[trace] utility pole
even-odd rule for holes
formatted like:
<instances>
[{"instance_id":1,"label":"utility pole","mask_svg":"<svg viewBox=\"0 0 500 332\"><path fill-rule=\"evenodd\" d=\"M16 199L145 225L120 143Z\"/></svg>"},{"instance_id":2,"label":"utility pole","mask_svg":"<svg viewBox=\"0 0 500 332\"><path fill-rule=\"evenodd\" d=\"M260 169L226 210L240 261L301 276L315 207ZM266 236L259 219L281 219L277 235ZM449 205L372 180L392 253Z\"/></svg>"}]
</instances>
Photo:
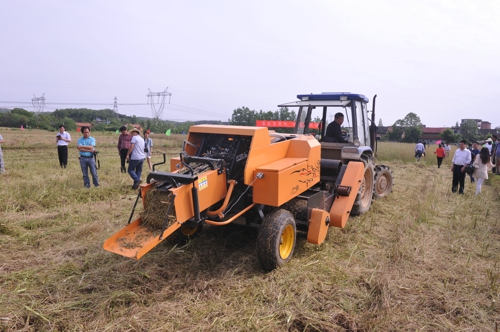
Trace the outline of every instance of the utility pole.
<instances>
[{"instance_id":1,"label":"utility pole","mask_svg":"<svg viewBox=\"0 0 500 332\"><path fill-rule=\"evenodd\" d=\"M44 94L43 92L42 97L37 98L35 94L33 98L32 99L32 104L34 108L36 113L38 114L41 112L43 112L45 105L45 101Z\"/></svg>"},{"instance_id":2,"label":"utility pole","mask_svg":"<svg viewBox=\"0 0 500 332\"><path fill-rule=\"evenodd\" d=\"M147 96L148 98L148 102L151 106L152 111L155 122L157 124L159 120L162 116L163 108L164 110L166 96L169 96L169 104L170 102L170 98L172 94L169 92L167 92L168 88L168 86L164 91L160 92L151 92L150 88ZM156 104L154 98L154 97L158 97L157 102Z\"/></svg>"}]
</instances>

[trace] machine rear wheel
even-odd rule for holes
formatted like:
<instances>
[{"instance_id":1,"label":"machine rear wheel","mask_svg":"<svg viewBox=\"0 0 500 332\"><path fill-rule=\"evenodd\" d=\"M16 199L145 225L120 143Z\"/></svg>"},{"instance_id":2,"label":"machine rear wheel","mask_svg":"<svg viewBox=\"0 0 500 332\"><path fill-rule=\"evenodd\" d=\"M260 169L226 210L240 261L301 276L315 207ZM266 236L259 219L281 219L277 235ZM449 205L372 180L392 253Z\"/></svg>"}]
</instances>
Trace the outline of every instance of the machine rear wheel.
<instances>
[{"instance_id":1,"label":"machine rear wheel","mask_svg":"<svg viewBox=\"0 0 500 332\"><path fill-rule=\"evenodd\" d=\"M374 198L381 198L386 196L392 192L393 180L392 172L390 170L388 166L382 165L377 165L375 168L374 192Z\"/></svg>"},{"instance_id":2,"label":"machine rear wheel","mask_svg":"<svg viewBox=\"0 0 500 332\"><path fill-rule=\"evenodd\" d=\"M365 171L363 181L361 185L355 201L350 215L360 215L368 211L371 205L373 196L374 180L374 171L373 164L370 162L365 163Z\"/></svg>"},{"instance_id":3,"label":"machine rear wheel","mask_svg":"<svg viewBox=\"0 0 500 332\"><path fill-rule=\"evenodd\" d=\"M264 270L271 271L286 263L291 259L296 242L296 226L294 217L289 211L282 209L278 209L267 215L260 230L257 240L257 252L259 261Z\"/></svg>"}]
</instances>

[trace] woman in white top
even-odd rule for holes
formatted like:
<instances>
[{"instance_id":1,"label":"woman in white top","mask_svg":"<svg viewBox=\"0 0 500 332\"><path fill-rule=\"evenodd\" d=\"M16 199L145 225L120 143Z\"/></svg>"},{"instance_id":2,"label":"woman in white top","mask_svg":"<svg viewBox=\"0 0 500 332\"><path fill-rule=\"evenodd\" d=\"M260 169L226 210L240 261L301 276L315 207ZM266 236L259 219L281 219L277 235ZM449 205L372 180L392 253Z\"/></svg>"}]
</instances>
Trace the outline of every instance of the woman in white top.
<instances>
[{"instance_id":1,"label":"woman in white top","mask_svg":"<svg viewBox=\"0 0 500 332\"><path fill-rule=\"evenodd\" d=\"M473 165L475 169L473 175L476 180L477 178L476 184L476 195L478 195L481 191L482 184L484 180L488 179L488 170L494 166L491 162L488 148L483 147L478 155L476 155Z\"/></svg>"}]
</instances>

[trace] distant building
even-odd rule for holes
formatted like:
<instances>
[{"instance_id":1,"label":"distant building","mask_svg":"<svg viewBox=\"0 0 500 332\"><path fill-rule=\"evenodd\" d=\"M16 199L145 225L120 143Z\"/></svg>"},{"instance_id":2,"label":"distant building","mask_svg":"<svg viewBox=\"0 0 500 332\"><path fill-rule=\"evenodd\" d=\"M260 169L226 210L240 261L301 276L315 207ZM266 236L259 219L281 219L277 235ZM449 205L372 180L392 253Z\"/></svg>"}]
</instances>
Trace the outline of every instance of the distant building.
<instances>
[{"instance_id":1,"label":"distant building","mask_svg":"<svg viewBox=\"0 0 500 332\"><path fill-rule=\"evenodd\" d=\"M447 129L449 129L450 128L442 127L425 127L421 128L422 131L421 140L426 142L430 144L434 144L437 141L442 139L439 135Z\"/></svg>"},{"instance_id":2,"label":"distant building","mask_svg":"<svg viewBox=\"0 0 500 332\"><path fill-rule=\"evenodd\" d=\"M491 129L491 122L488 121L484 121L480 119L461 119L461 125L470 120L475 121L478 127L478 134L481 136L485 137L489 135L497 135L498 137L499 132L495 129ZM455 127L453 128L455 133L461 133L460 131L460 127L457 128Z\"/></svg>"},{"instance_id":3,"label":"distant building","mask_svg":"<svg viewBox=\"0 0 500 332\"><path fill-rule=\"evenodd\" d=\"M483 129L488 130L492 129L491 128L491 123L487 121L483 121L482 119L461 119L461 125L465 123L467 121L475 121L477 125L479 130Z\"/></svg>"},{"instance_id":4,"label":"distant building","mask_svg":"<svg viewBox=\"0 0 500 332\"><path fill-rule=\"evenodd\" d=\"M81 131L81 127L86 126L90 128L92 128L92 124L90 123L76 122L77 130L77 132L80 132Z\"/></svg>"}]
</instances>

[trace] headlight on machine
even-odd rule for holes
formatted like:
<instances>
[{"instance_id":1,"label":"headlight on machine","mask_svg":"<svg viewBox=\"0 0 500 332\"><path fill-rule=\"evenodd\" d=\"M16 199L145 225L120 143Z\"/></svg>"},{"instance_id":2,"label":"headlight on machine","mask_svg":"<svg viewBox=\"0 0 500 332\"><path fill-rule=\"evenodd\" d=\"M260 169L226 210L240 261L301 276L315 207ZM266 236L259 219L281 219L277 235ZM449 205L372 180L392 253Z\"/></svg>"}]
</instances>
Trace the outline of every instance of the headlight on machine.
<instances>
[{"instance_id":1,"label":"headlight on machine","mask_svg":"<svg viewBox=\"0 0 500 332\"><path fill-rule=\"evenodd\" d=\"M355 147L344 147L342 150L343 153L348 154L355 154L355 155L359 154L358 151L359 150Z\"/></svg>"},{"instance_id":2,"label":"headlight on machine","mask_svg":"<svg viewBox=\"0 0 500 332\"><path fill-rule=\"evenodd\" d=\"M355 139L353 143L356 147L359 147L360 146L360 142L359 139Z\"/></svg>"}]
</instances>

